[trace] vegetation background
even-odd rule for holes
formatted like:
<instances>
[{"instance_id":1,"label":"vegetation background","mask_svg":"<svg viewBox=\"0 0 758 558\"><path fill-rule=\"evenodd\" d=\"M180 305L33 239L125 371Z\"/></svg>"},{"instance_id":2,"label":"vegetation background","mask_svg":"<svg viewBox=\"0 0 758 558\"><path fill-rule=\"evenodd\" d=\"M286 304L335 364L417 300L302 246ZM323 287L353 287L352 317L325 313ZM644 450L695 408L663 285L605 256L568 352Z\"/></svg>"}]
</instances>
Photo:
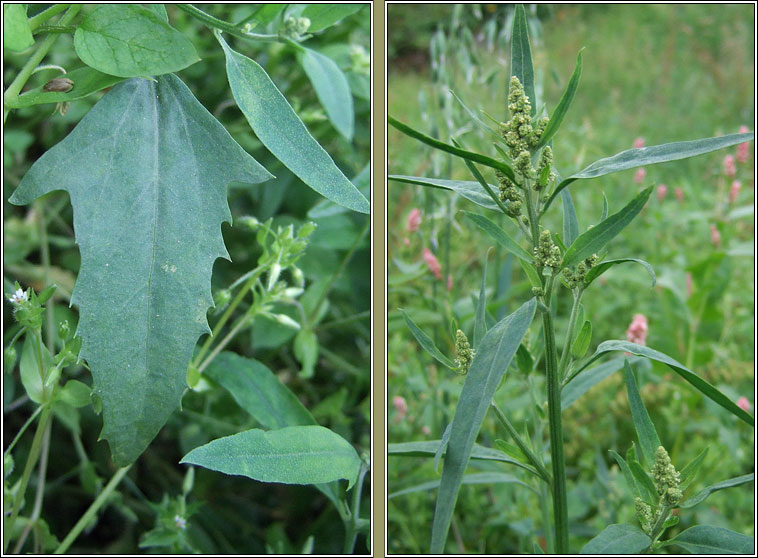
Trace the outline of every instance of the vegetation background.
<instances>
[{"instance_id":1,"label":"vegetation background","mask_svg":"<svg viewBox=\"0 0 758 558\"><path fill-rule=\"evenodd\" d=\"M252 215L262 222L274 216L274 227L313 221L318 227L299 265L305 274L307 290L300 302L312 311L323 300L315 325L317 360L312 375L304 371L293 347L294 330L262 317L225 349L263 361L299 398L320 424L337 432L362 452L370 449L370 252L367 216L347 211L332 216L320 197L278 162L261 144L233 100L225 72L223 51L209 29L174 6L167 5L170 23L193 42L202 60L178 73L204 107L223 123L235 140L278 178L259 185L230 187L228 199L233 218ZM93 522L70 549L75 553L122 554L177 552L256 554L267 552L341 554L344 528L334 507L312 486L265 484L196 467L194 487L186 499L186 527L175 521L184 500L182 487L188 467L177 463L187 452L211 440L258 426L223 388L216 386L202 393L188 391L183 398L183 410L174 414ZM67 194L57 191L32 207L15 207L6 202L35 159L66 136L104 93L71 103L65 115L54 113L52 104L13 111L3 132L4 293L11 293L14 279L39 291L45 287L41 227L45 227L50 251L49 277L58 285L55 300L55 324L66 318L75 330L78 310L68 302L79 267L79 251L74 242L71 205ZM307 41L306 45L332 57L347 75L353 93L356 127L353 142L347 142L331 124L292 48L280 43L250 43L226 37L234 49L261 63L318 141L350 179L368 196L370 149L370 84L367 66L355 69L350 48L362 49L365 60L370 53L370 9L366 7ZM97 442L103 420L89 407L56 413L52 428L42 518L48 522L29 537L25 551L54 548L87 508L114 472L106 442ZM214 294L255 266L260 250L253 232L224 224L222 231L232 261L218 260L213 269ZM25 394L16 365L4 367L4 436L9 444L34 409ZM82 65L74 53L72 35L61 35L46 61L71 69ZM250 4L199 6L214 16L234 23L246 19L256 7ZM14 451L16 469L8 479L11 487L20 476L34 429L28 430ZM6 85L14 78L29 54L4 52ZM7 298L3 306L6 346L17 330ZM34 74L26 88L42 86L55 72ZM90 374L82 367L68 369L69 376L91 384ZM302 307L285 306L275 309L301 322ZM370 474L364 487L362 508L367 514L370 493ZM32 500L38 487L36 473L31 479L27 498ZM367 539L360 535L355 551L365 552ZM30 15L46 6L30 4Z\"/></svg>"},{"instance_id":2,"label":"vegetation background","mask_svg":"<svg viewBox=\"0 0 758 558\"><path fill-rule=\"evenodd\" d=\"M622 339L635 314L644 314L648 321L647 345L672 355L734 399L754 405L754 280L754 147L751 142L748 161L736 163L735 177L723 163L729 149L685 161L648 167L640 184L634 170L572 185L571 190L581 230L600 219L605 192L612 213L646 185L657 184L656 194L633 224L609 246L609 254L643 258L655 268L659 284L651 291L648 274L636 266L614 267L584 298L585 315L594 325L590 353L604 339ZM545 5L528 7L537 89L550 112L559 99L583 46L584 68L577 95L553 145L557 166L564 176L600 158L631 148L637 137L650 145L737 132L742 125L755 129L754 5ZM453 412L464 379L439 367L416 343L397 308L404 308L450 357L454 356L454 322L469 332L481 279L481 263L491 243L456 212L460 209L475 210L475 205L449 192L390 182L388 188L388 443L439 439ZM512 5L389 5L388 10L388 113L415 128L447 141L452 129L471 149L496 154L448 91L448 85L470 108L481 108L498 120L507 120L508 45ZM621 375L615 374L597 386L564 413L568 473L571 546L579 548L609 523L634 522L634 505L608 449L624 453L635 438ZM642 397L675 465L680 468L708 446L710 450L691 494L718 480L751 472L754 467L754 431L712 405L668 372L645 373ZM542 535L535 498L517 484L462 487L452 527L457 552L483 553L532 552L532 540ZM439 478L430 458L388 457L388 552L423 554L428 548L436 492L432 489L393 494ZM388 173L472 181L464 164L388 128ZM697 522L723 526L754 536L753 484L743 490L716 493L697 509L682 511L679 531ZM500 319L530 296L528 280L497 250L488 265L488 311ZM523 375L514 368L496 396L513 413L518 427L531 400ZM570 296L563 290L559 299L558 344L570 310ZM498 429L492 417L486 419L478 442L492 447ZM425 247L435 255L441 268L438 280L421 257ZM413 208L421 212L420 230L410 233L406 222ZM556 204L547 218L560 231L561 211ZM481 461L468 465L478 471L504 470ZM542 377L532 377L537 393L545 393ZM740 181L739 191L730 199L733 181Z\"/></svg>"}]
</instances>

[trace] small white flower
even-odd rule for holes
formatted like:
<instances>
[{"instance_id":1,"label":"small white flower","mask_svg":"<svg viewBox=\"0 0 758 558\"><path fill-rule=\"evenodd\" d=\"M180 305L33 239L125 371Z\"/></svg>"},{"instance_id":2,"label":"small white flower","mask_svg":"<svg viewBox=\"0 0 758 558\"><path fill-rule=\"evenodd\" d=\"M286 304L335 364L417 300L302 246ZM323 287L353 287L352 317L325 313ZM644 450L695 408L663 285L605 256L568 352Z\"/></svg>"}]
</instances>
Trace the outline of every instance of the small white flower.
<instances>
[{"instance_id":1,"label":"small white flower","mask_svg":"<svg viewBox=\"0 0 758 558\"><path fill-rule=\"evenodd\" d=\"M186 523L187 525L186 519L182 517L179 515L175 515L174 520L177 527L183 530L186 529Z\"/></svg>"},{"instance_id":2,"label":"small white flower","mask_svg":"<svg viewBox=\"0 0 758 558\"><path fill-rule=\"evenodd\" d=\"M17 304L20 304L28 300L28 296L26 292L20 289L18 289L14 294L9 297L10 302Z\"/></svg>"}]
</instances>

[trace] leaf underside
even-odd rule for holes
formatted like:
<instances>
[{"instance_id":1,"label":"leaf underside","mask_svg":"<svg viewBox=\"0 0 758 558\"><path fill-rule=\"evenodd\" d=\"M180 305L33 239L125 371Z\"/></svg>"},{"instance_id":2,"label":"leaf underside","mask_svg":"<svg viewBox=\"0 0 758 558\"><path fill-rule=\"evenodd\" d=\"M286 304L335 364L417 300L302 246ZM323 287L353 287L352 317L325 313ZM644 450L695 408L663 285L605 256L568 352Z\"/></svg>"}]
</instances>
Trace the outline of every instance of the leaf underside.
<instances>
[{"instance_id":1,"label":"leaf underside","mask_svg":"<svg viewBox=\"0 0 758 558\"><path fill-rule=\"evenodd\" d=\"M73 207L76 238L81 254L81 268L71 302L79 306L80 316L77 333L83 338L81 357L88 361L94 380L94 391L102 398L104 414L102 437L109 442L115 465L123 466L136 460L179 404L192 351L199 336L209 331L205 313L212 304L210 277L215 258L228 257L220 230L221 222L231 222L225 187L231 180L257 184L272 176L239 146L175 75L164 75L155 80L131 79L117 85L101 99L65 139L48 151L32 166L9 201L21 206L53 190L68 190Z\"/></svg>"}]
</instances>

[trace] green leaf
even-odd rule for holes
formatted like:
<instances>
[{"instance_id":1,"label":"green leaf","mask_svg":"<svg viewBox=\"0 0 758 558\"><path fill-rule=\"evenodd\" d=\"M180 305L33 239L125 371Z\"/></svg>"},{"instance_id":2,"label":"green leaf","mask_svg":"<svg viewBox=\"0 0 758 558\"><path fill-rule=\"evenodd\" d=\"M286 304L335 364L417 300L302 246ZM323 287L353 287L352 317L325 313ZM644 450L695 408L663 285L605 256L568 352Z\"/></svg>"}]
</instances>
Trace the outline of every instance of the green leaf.
<instances>
[{"instance_id":1,"label":"green leaf","mask_svg":"<svg viewBox=\"0 0 758 558\"><path fill-rule=\"evenodd\" d=\"M495 444L498 448L506 454L518 461L527 461L528 458L526 456L518 447L504 440L500 439L496 439Z\"/></svg>"},{"instance_id":2,"label":"green leaf","mask_svg":"<svg viewBox=\"0 0 758 558\"><path fill-rule=\"evenodd\" d=\"M104 4L96 7L85 16L74 34L74 49L81 60L89 66L104 73L121 77L143 77L160 75L178 71L200 60L192 42L184 35L172 27L159 15L151 9L135 4Z\"/></svg>"},{"instance_id":3,"label":"green leaf","mask_svg":"<svg viewBox=\"0 0 758 558\"><path fill-rule=\"evenodd\" d=\"M636 526L628 524L613 524L608 526L582 548L581 554L598 554L602 555L619 554L636 554L640 553L648 547L652 542L650 538Z\"/></svg>"},{"instance_id":4,"label":"green leaf","mask_svg":"<svg viewBox=\"0 0 758 558\"><path fill-rule=\"evenodd\" d=\"M83 66L64 75L75 83L73 87L69 92L49 92L43 91L44 85L30 90L5 104L9 108L20 108L47 103L69 102L83 98L103 89L110 87L126 79L102 73L87 66Z\"/></svg>"},{"instance_id":5,"label":"green leaf","mask_svg":"<svg viewBox=\"0 0 758 558\"><path fill-rule=\"evenodd\" d=\"M649 475L642 466L639 461L633 459L627 461L632 474L640 491L640 495L643 500L652 506L656 506L659 500L659 496L655 484Z\"/></svg>"},{"instance_id":6,"label":"green leaf","mask_svg":"<svg viewBox=\"0 0 758 558\"><path fill-rule=\"evenodd\" d=\"M702 502L712 493L727 488L737 486L754 481L754 473L733 478L717 483L706 488L701 491L696 495L679 504L679 508L690 508L695 506Z\"/></svg>"},{"instance_id":7,"label":"green leaf","mask_svg":"<svg viewBox=\"0 0 758 558\"><path fill-rule=\"evenodd\" d=\"M507 213L506 207L503 204L494 190L486 181L482 175L476 167L471 161L464 159L465 164L477 181L487 193L493 201L503 213ZM451 138L451 140L456 147L460 148L464 147L454 138Z\"/></svg>"},{"instance_id":8,"label":"green leaf","mask_svg":"<svg viewBox=\"0 0 758 558\"><path fill-rule=\"evenodd\" d=\"M585 168L561 181L555 189L543 208L544 213L561 191L576 180L584 178L589 179L634 168L693 157L748 141L754 139L754 133L750 132L681 142L677 142L628 150L619 153L613 156L596 161Z\"/></svg>"},{"instance_id":9,"label":"green leaf","mask_svg":"<svg viewBox=\"0 0 758 558\"><path fill-rule=\"evenodd\" d=\"M519 263L522 268L527 276L532 286L538 288L542 288L542 282L538 273L535 267L529 262L523 259L519 259Z\"/></svg>"},{"instance_id":10,"label":"green leaf","mask_svg":"<svg viewBox=\"0 0 758 558\"><path fill-rule=\"evenodd\" d=\"M462 181L420 177L416 177L401 175L389 175L387 180L392 180L404 183L419 185L423 186L450 190L454 191L463 197L483 207L493 210L499 210L499 208L488 194L478 182L470 181Z\"/></svg>"},{"instance_id":11,"label":"green leaf","mask_svg":"<svg viewBox=\"0 0 758 558\"><path fill-rule=\"evenodd\" d=\"M73 379L67 381L65 385L58 391L56 397L72 407L79 408L90 405L92 391L90 387L82 382Z\"/></svg>"},{"instance_id":12,"label":"green leaf","mask_svg":"<svg viewBox=\"0 0 758 558\"><path fill-rule=\"evenodd\" d=\"M151 441L179 403L185 385L186 371L198 336L209 331L205 314L212 303L209 278L216 257L228 257L223 242L220 223L232 221L225 196L228 182L236 180L255 184L272 176L232 140L222 125L211 116L177 77L169 74L154 81L134 79L118 84L95 105L66 138L44 154L27 173L9 201L21 206L52 190L68 190L74 210L75 232L83 260L71 303L79 305L80 317L77 333L83 340L81 357L87 360L93 373L95 395L101 396L104 409L103 437L109 441L115 464L121 467L134 461Z\"/></svg>"},{"instance_id":13,"label":"green leaf","mask_svg":"<svg viewBox=\"0 0 758 558\"><path fill-rule=\"evenodd\" d=\"M471 109L458 97L454 91L450 90L450 92L473 121L477 123L480 127L487 131L498 139L498 141L503 141L501 134L496 130L491 127L480 118L476 112Z\"/></svg>"},{"instance_id":14,"label":"green leaf","mask_svg":"<svg viewBox=\"0 0 758 558\"><path fill-rule=\"evenodd\" d=\"M214 440L189 452L180 462L193 464L231 475L241 475L258 481L291 484L314 484L325 483L347 478L349 490L356 481L359 473L361 461L352 445L336 433L320 425L286 427L266 432L257 428Z\"/></svg>"},{"instance_id":15,"label":"green leaf","mask_svg":"<svg viewBox=\"0 0 758 558\"><path fill-rule=\"evenodd\" d=\"M456 364L445 356L436 346L430 337L419 328L402 308L400 311L405 319L407 325L413 335L422 347L434 358L445 366L453 370L458 368Z\"/></svg>"},{"instance_id":16,"label":"green leaf","mask_svg":"<svg viewBox=\"0 0 758 558\"><path fill-rule=\"evenodd\" d=\"M450 439L445 457L440 488L438 494L432 531L431 554L442 553L461 481L472 451L478 433L495 391L498 386L532 321L536 307L536 299L531 299L488 331L481 343L466 378L453 418Z\"/></svg>"},{"instance_id":17,"label":"green leaf","mask_svg":"<svg viewBox=\"0 0 758 558\"><path fill-rule=\"evenodd\" d=\"M650 348L630 342L617 340L609 340L600 344L591 358L583 365L584 369L604 353L612 351L624 351L658 361L667 365L677 374L707 397L751 426L755 424L752 416L738 406L728 397L680 363L665 354Z\"/></svg>"},{"instance_id":18,"label":"green leaf","mask_svg":"<svg viewBox=\"0 0 758 558\"><path fill-rule=\"evenodd\" d=\"M308 410L303 406L295 395L264 365L256 360L243 357L231 352L224 351L217 355L203 373L226 389L233 397L237 403L265 428L274 429L290 426L307 425L315 425L316 421Z\"/></svg>"},{"instance_id":19,"label":"green leaf","mask_svg":"<svg viewBox=\"0 0 758 558\"><path fill-rule=\"evenodd\" d=\"M571 246L578 236L579 234L579 229L577 217L574 205L570 194L568 190L562 191L563 215L563 234L566 245Z\"/></svg>"},{"instance_id":20,"label":"green leaf","mask_svg":"<svg viewBox=\"0 0 758 558\"><path fill-rule=\"evenodd\" d=\"M525 483L514 476L506 473L490 472L476 473L463 476L461 485L482 484L491 485L499 483L507 483L518 484L523 486L534 492L537 492L533 487ZM440 487L441 479L436 479L391 493L386 497L389 499L408 494L418 492L423 492Z\"/></svg>"},{"instance_id":21,"label":"green leaf","mask_svg":"<svg viewBox=\"0 0 758 558\"><path fill-rule=\"evenodd\" d=\"M164 21L168 24L168 15L164 4L154 4L144 4L144 6L152 11L157 15Z\"/></svg>"},{"instance_id":22,"label":"green leaf","mask_svg":"<svg viewBox=\"0 0 758 558\"><path fill-rule=\"evenodd\" d=\"M364 6L361 4L348 4L334 3L332 4L309 4L301 13L301 17L306 17L310 19L310 25L307 32L317 32L333 25L343 19L360 10Z\"/></svg>"},{"instance_id":23,"label":"green leaf","mask_svg":"<svg viewBox=\"0 0 758 558\"><path fill-rule=\"evenodd\" d=\"M513 22L511 42L511 75L515 75L519 80L523 86L526 94L529 98L531 105L531 115L534 116L536 111L537 100L535 96L534 81L534 74L529 39L527 18L523 5L519 4L516 8Z\"/></svg>"},{"instance_id":24,"label":"green leaf","mask_svg":"<svg viewBox=\"0 0 758 558\"><path fill-rule=\"evenodd\" d=\"M610 360L591 369L583 371L575 376L561 391L561 395L562 411L567 408L593 387L609 376L623 367L624 357L614 359ZM632 363L642 360L637 357L633 357L630 361Z\"/></svg>"},{"instance_id":25,"label":"green leaf","mask_svg":"<svg viewBox=\"0 0 758 558\"><path fill-rule=\"evenodd\" d=\"M672 539L665 542L664 546L675 545L682 547L691 554L742 554L755 555L754 538L738 533L725 528L705 525L697 525L687 529Z\"/></svg>"},{"instance_id":26,"label":"green leaf","mask_svg":"<svg viewBox=\"0 0 758 558\"><path fill-rule=\"evenodd\" d=\"M649 467L652 467L655 462L656 449L662 445L654 426L649 416L642 400L629 362L625 358L624 362L625 374L625 381L627 389L627 393L634 425L645 459Z\"/></svg>"},{"instance_id":27,"label":"green leaf","mask_svg":"<svg viewBox=\"0 0 758 558\"><path fill-rule=\"evenodd\" d=\"M507 232L501 228L489 219L481 215L466 211L464 211L464 216L472 222L496 241L501 246L507 251L524 261L531 264L533 257L513 239L509 236Z\"/></svg>"},{"instance_id":28,"label":"green leaf","mask_svg":"<svg viewBox=\"0 0 758 558\"><path fill-rule=\"evenodd\" d=\"M320 103L325 108L327 115L337 131L349 142L353 140L354 130L354 120L353 99L346 76L332 59L312 49L304 48L298 53L298 59L313 86Z\"/></svg>"},{"instance_id":29,"label":"green leaf","mask_svg":"<svg viewBox=\"0 0 758 558\"><path fill-rule=\"evenodd\" d=\"M479 163L502 172L511 179L515 181L515 176L513 171L507 164L487 156L477 153L458 148L435 139L418 131L388 115L388 122L401 132L430 146L442 151L452 154L458 157Z\"/></svg>"},{"instance_id":30,"label":"green leaf","mask_svg":"<svg viewBox=\"0 0 758 558\"><path fill-rule=\"evenodd\" d=\"M42 345L38 347L39 340L30 334L24 342L19 363L19 371L22 384L27 394L32 401L39 404L43 403L45 399L45 389L41 374L53 365L53 359L46 346ZM41 351L42 365L40 365L39 357Z\"/></svg>"},{"instance_id":31,"label":"green leaf","mask_svg":"<svg viewBox=\"0 0 758 558\"><path fill-rule=\"evenodd\" d=\"M582 52L583 48L578 52L575 68L564 93L553 113L548 124L543 133L537 146L538 149L548 144L560 127L562 122L565 117L577 91L582 71Z\"/></svg>"},{"instance_id":32,"label":"green leaf","mask_svg":"<svg viewBox=\"0 0 758 558\"><path fill-rule=\"evenodd\" d=\"M656 286L656 277L652 266L647 262L643 260L634 258L620 258L622 259L607 260L597 264L589 270L585 277L585 284L588 285L610 268L616 265L627 262L636 262L643 266L647 270L651 277L652 281L651 288Z\"/></svg>"},{"instance_id":33,"label":"green leaf","mask_svg":"<svg viewBox=\"0 0 758 558\"><path fill-rule=\"evenodd\" d=\"M706 447L702 452L686 465L682 469L680 472L680 481L679 488L683 491L691 484L700 468L705 457L710 447Z\"/></svg>"},{"instance_id":34,"label":"green leaf","mask_svg":"<svg viewBox=\"0 0 758 558\"><path fill-rule=\"evenodd\" d=\"M441 439L436 451L435 451L433 464L435 473L438 469L439 462L445 452L449 441L452 423L448 423L444 431Z\"/></svg>"},{"instance_id":35,"label":"green leaf","mask_svg":"<svg viewBox=\"0 0 758 558\"><path fill-rule=\"evenodd\" d=\"M534 367L534 358L524 344L522 343L519 347L516 354L517 367L522 373L527 374L533 371Z\"/></svg>"},{"instance_id":36,"label":"green leaf","mask_svg":"<svg viewBox=\"0 0 758 558\"><path fill-rule=\"evenodd\" d=\"M485 317L486 313L486 284L487 262L491 248L487 250L483 263L482 278L480 288L480 293L476 308L474 329L473 342L473 348L477 349L481 340L486 333L487 330Z\"/></svg>"},{"instance_id":37,"label":"green leaf","mask_svg":"<svg viewBox=\"0 0 758 558\"><path fill-rule=\"evenodd\" d=\"M217 31L216 36L226 55L226 71L234 98L257 136L267 149L308 186L325 197L341 205L362 213L370 213L369 202L341 171L328 154L316 141L265 71L258 63L232 50Z\"/></svg>"},{"instance_id":38,"label":"green leaf","mask_svg":"<svg viewBox=\"0 0 758 558\"><path fill-rule=\"evenodd\" d=\"M628 464L618 453L613 450L609 450L609 451L616 461L620 468L625 479L630 494L634 497L641 497L642 493L642 488L637 482Z\"/></svg>"},{"instance_id":39,"label":"green leaf","mask_svg":"<svg viewBox=\"0 0 758 558\"><path fill-rule=\"evenodd\" d=\"M18 52L23 51L35 43L30 27L26 11L26 5L22 4L14 4L8 3L3 5L3 40L4 48Z\"/></svg>"},{"instance_id":40,"label":"green leaf","mask_svg":"<svg viewBox=\"0 0 758 558\"><path fill-rule=\"evenodd\" d=\"M305 378L312 378L314 374L316 365L318 360L319 350L318 338L312 330L304 327L297 334L294 341L293 348L294 355L301 365L300 377Z\"/></svg>"},{"instance_id":41,"label":"green leaf","mask_svg":"<svg viewBox=\"0 0 758 558\"><path fill-rule=\"evenodd\" d=\"M590 321L584 321L582 328L571 346L571 353L574 358L582 358L589 347L592 335L592 326Z\"/></svg>"},{"instance_id":42,"label":"green leaf","mask_svg":"<svg viewBox=\"0 0 758 558\"><path fill-rule=\"evenodd\" d=\"M654 187L650 186L635 197L622 209L580 235L576 239L569 247L564 255L561 267L570 267L600 251L606 244L616 236L634 219L644 206Z\"/></svg>"}]
</instances>

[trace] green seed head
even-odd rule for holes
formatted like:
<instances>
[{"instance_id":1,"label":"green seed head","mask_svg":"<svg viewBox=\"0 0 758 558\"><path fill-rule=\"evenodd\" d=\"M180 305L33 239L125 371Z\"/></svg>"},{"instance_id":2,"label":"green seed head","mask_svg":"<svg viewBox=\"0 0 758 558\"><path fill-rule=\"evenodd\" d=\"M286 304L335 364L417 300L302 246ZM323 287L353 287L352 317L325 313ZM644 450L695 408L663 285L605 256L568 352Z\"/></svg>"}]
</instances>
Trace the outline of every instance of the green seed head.
<instances>
[{"instance_id":1,"label":"green seed head","mask_svg":"<svg viewBox=\"0 0 758 558\"><path fill-rule=\"evenodd\" d=\"M467 374L473 361L475 352L471 348L468 340L465 334L459 328L456 332L456 361L458 368L462 374Z\"/></svg>"}]
</instances>

